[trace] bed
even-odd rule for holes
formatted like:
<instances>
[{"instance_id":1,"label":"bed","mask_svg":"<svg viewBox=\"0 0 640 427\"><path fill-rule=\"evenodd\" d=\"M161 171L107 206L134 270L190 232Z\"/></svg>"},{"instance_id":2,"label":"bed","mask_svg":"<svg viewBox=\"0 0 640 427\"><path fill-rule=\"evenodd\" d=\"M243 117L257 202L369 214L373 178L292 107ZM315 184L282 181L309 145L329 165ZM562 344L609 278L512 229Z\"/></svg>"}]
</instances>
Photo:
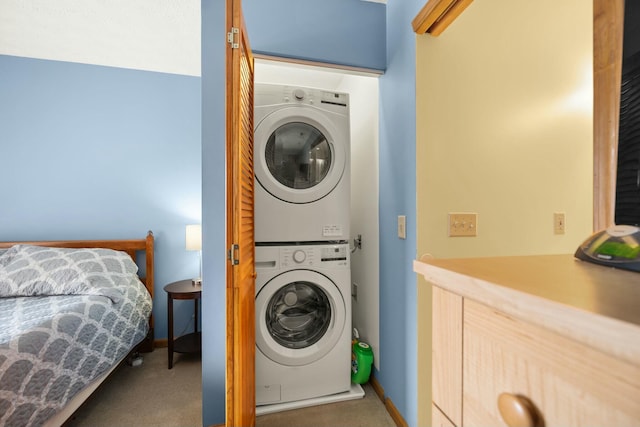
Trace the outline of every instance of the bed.
<instances>
[{"instance_id":1,"label":"bed","mask_svg":"<svg viewBox=\"0 0 640 427\"><path fill-rule=\"evenodd\" d=\"M151 351L153 347L153 320L151 316L154 270L153 235L150 230L144 239L118 240L0 242L0 426L58 426L63 424L116 367L139 351Z\"/></svg>"}]
</instances>

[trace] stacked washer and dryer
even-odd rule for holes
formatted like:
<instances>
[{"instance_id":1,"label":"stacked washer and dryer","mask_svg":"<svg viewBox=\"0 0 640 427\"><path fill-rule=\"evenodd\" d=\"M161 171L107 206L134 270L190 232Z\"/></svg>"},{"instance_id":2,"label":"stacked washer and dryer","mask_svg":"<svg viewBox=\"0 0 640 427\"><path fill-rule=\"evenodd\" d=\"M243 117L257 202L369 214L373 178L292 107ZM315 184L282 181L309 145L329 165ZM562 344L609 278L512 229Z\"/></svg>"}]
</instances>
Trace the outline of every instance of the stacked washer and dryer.
<instances>
[{"instance_id":1,"label":"stacked washer and dryer","mask_svg":"<svg viewBox=\"0 0 640 427\"><path fill-rule=\"evenodd\" d=\"M339 394L350 391L351 333L350 255L349 244L350 198L350 127L348 94L317 89L267 84L256 84L254 102L255 229L256 289L256 395L257 413L269 413L268 407L294 408L324 396Z\"/></svg>"}]
</instances>

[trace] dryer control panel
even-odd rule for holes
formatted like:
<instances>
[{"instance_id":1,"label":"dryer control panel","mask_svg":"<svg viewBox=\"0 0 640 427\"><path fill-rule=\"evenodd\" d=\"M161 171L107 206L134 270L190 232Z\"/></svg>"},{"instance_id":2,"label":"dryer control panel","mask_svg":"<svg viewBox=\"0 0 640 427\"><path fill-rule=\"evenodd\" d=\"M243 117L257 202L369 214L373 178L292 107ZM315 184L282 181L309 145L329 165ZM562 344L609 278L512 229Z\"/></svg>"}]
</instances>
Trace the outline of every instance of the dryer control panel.
<instances>
[{"instance_id":1,"label":"dryer control panel","mask_svg":"<svg viewBox=\"0 0 640 427\"><path fill-rule=\"evenodd\" d=\"M262 106L267 105L287 104L311 106L322 106L323 109L343 114L349 110L349 94L340 92L333 92L314 88L291 86L283 86L257 83L255 87L254 100L254 104Z\"/></svg>"}]
</instances>

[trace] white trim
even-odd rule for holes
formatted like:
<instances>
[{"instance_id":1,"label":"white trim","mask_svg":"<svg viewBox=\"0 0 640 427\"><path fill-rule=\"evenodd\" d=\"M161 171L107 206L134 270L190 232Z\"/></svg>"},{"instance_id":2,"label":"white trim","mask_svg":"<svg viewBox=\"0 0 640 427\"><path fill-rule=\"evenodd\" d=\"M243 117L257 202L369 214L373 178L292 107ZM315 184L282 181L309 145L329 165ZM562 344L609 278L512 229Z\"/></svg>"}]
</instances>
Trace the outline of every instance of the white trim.
<instances>
[{"instance_id":1,"label":"white trim","mask_svg":"<svg viewBox=\"0 0 640 427\"><path fill-rule=\"evenodd\" d=\"M354 384L352 383L349 391L335 394L308 399L290 402L264 405L256 406L256 413L257 416L295 409L314 406L331 403L359 399L364 397L365 393L362 387L358 384Z\"/></svg>"}]
</instances>

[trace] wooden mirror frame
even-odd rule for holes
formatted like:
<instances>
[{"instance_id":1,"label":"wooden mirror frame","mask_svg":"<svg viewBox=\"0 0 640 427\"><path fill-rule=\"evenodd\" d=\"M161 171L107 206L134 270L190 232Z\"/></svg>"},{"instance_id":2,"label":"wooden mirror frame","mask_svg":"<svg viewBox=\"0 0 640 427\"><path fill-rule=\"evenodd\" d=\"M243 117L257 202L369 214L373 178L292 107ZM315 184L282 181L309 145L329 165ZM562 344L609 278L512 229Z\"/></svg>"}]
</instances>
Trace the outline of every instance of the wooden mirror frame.
<instances>
[{"instance_id":1,"label":"wooden mirror frame","mask_svg":"<svg viewBox=\"0 0 640 427\"><path fill-rule=\"evenodd\" d=\"M593 114L594 148L593 157L593 226L595 232L615 224L615 205L618 140L622 62L624 11L624 0L593 0L593 71L594 87Z\"/></svg>"}]
</instances>

